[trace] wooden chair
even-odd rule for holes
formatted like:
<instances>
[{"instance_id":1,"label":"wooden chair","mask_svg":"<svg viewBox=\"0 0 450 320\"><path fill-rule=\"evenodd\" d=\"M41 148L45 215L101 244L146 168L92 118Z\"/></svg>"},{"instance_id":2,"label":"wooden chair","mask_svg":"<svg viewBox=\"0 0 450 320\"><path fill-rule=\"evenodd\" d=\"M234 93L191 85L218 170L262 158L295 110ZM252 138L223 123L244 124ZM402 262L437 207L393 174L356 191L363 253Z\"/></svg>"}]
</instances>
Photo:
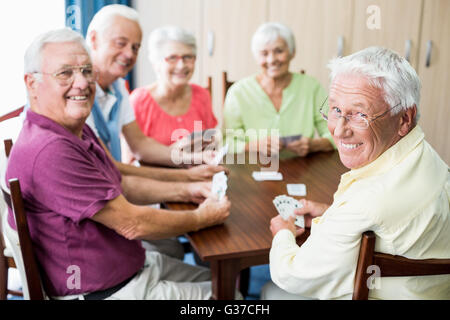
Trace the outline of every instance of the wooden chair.
<instances>
[{"instance_id":1,"label":"wooden chair","mask_svg":"<svg viewBox=\"0 0 450 320\"><path fill-rule=\"evenodd\" d=\"M367 300L369 295L369 287L367 282L370 275L367 271L368 267L372 265L378 266L380 271L380 277L422 276L450 274L450 259L431 259L421 260L409 259L404 257L375 252L375 241L376 237L373 231L368 231L363 233L358 262L356 270L355 281L353 296L353 300Z\"/></svg>"},{"instance_id":2,"label":"wooden chair","mask_svg":"<svg viewBox=\"0 0 450 320\"><path fill-rule=\"evenodd\" d=\"M41 282L39 268L33 251L33 247L30 235L24 207L20 184L18 179L9 179L9 190L3 190L7 188L2 187L3 195L7 204L12 210L14 214L17 228L17 233L7 225L6 216L2 219L5 226L1 229L5 241L8 245L13 257L6 257L3 253L5 248L3 247L1 251L0 262L0 298L5 300L8 293L16 295L22 295L25 299L36 300L43 300L45 296ZM8 268L17 268L20 272L23 288L23 294L16 292L12 292L7 289ZM12 140L5 140L5 153L8 158L12 145Z\"/></svg>"},{"instance_id":3,"label":"wooden chair","mask_svg":"<svg viewBox=\"0 0 450 320\"><path fill-rule=\"evenodd\" d=\"M6 114L0 117L0 122L13 118L18 116L23 112L24 108L24 106L21 107Z\"/></svg>"},{"instance_id":4,"label":"wooden chair","mask_svg":"<svg viewBox=\"0 0 450 320\"><path fill-rule=\"evenodd\" d=\"M205 87L206 91L207 89L210 95L211 98L212 96L212 78L210 75L207 79L207 86Z\"/></svg>"},{"instance_id":5,"label":"wooden chair","mask_svg":"<svg viewBox=\"0 0 450 320\"><path fill-rule=\"evenodd\" d=\"M223 103L225 100L228 89L234 84L234 81L229 81L228 78L227 72L223 71L222 77L222 81ZM301 69L300 72L301 74L305 74L305 70Z\"/></svg>"}]
</instances>

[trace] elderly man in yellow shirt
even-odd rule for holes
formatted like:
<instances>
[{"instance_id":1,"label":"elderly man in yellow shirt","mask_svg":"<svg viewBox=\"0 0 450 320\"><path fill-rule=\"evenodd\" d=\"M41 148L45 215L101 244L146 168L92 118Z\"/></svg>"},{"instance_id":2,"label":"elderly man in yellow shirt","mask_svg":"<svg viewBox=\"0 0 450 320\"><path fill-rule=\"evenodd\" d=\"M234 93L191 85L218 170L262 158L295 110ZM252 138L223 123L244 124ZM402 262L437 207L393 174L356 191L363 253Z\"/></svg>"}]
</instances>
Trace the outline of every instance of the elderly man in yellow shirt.
<instances>
[{"instance_id":1,"label":"elderly man in yellow shirt","mask_svg":"<svg viewBox=\"0 0 450 320\"><path fill-rule=\"evenodd\" d=\"M371 230L376 234L376 251L402 256L413 259L450 258L450 215L449 211L450 177L448 166L425 140L423 132L417 123L419 117L420 81L416 73L406 60L390 50L377 47L371 47L346 57L332 60L329 65L331 72L331 82L329 97L322 107L322 112L337 147L342 163L351 170L343 175L332 205L303 200L304 207L295 213L305 216L306 226L311 226L311 235L300 248L294 238L305 231L295 227L293 218L287 221L278 216L272 219L270 228L274 236L270 256L270 273L273 281L264 286L261 297L267 299L351 299L361 236L364 231ZM375 288L370 290L369 299L450 299L450 275L437 276L380 278Z\"/></svg>"}]
</instances>

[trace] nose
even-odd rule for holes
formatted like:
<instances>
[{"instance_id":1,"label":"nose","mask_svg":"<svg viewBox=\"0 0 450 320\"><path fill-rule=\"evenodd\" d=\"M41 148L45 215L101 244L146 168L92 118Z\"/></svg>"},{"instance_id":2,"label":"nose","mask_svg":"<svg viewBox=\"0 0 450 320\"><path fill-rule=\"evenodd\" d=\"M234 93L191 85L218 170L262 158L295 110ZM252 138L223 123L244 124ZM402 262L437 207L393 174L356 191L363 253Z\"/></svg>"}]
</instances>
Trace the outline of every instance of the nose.
<instances>
[{"instance_id":1,"label":"nose","mask_svg":"<svg viewBox=\"0 0 450 320\"><path fill-rule=\"evenodd\" d=\"M89 82L81 72L82 71L78 70L74 73L74 77L72 87L82 89L82 90L87 88L89 86Z\"/></svg>"},{"instance_id":2,"label":"nose","mask_svg":"<svg viewBox=\"0 0 450 320\"><path fill-rule=\"evenodd\" d=\"M276 59L275 54L271 52L271 54L270 52L267 56L267 62L270 63L274 62Z\"/></svg>"},{"instance_id":3,"label":"nose","mask_svg":"<svg viewBox=\"0 0 450 320\"><path fill-rule=\"evenodd\" d=\"M126 58L131 60L135 58L135 50L134 52L133 48L131 44L127 46L122 50L124 51L122 51Z\"/></svg>"},{"instance_id":4,"label":"nose","mask_svg":"<svg viewBox=\"0 0 450 320\"><path fill-rule=\"evenodd\" d=\"M347 119L343 116L336 121L336 124L334 130L333 135L338 138L342 138L348 135L350 128L347 123Z\"/></svg>"}]
</instances>

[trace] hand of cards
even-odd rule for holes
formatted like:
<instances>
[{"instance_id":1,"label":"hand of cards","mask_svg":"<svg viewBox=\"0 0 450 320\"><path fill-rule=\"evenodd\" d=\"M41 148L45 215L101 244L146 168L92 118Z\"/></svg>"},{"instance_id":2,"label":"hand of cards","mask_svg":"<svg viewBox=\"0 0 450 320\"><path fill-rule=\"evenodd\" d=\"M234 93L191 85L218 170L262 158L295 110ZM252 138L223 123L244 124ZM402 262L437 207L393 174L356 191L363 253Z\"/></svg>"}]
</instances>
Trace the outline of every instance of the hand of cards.
<instances>
[{"instance_id":1,"label":"hand of cards","mask_svg":"<svg viewBox=\"0 0 450 320\"><path fill-rule=\"evenodd\" d=\"M305 228L304 216L298 216L294 214L294 210L302 208L303 206L299 201L291 197L284 195L278 195L273 201L274 204L278 212L284 220L288 220L290 216L296 217L295 225L300 226L298 227Z\"/></svg>"},{"instance_id":2,"label":"hand of cards","mask_svg":"<svg viewBox=\"0 0 450 320\"><path fill-rule=\"evenodd\" d=\"M302 137L301 133L300 135L294 135L290 136L280 137L280 141L281 147L285 147L289 144L293 142L302 138Z\"/></svg>"},{"instance_id":3,"label":"hand of cards","mask_svg":"<svg viewBox=\"0 0 450 320\"><path fill-rule=\"evenodd\" d=\"M219 200L221 200L225 195L227 188L227 181L228 179L224 171L220 171L222 172L217 173L213 176L212 183L212 193L216 195Z\"/></svg>"}]
</instances>

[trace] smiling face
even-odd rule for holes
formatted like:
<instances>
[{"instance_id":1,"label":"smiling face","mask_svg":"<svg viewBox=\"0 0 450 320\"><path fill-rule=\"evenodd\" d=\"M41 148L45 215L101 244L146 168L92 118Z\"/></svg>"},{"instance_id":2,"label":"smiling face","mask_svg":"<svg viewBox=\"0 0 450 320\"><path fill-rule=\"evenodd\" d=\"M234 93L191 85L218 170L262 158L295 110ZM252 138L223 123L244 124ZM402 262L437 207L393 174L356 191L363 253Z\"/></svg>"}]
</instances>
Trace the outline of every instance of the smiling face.
<instances>
[{"instance_id":1,"label":"smiling face","mask_svg":"<svg viewBox=\"0 0 450 320\"><path fill-rule=\"evenodd\" d=\"M168 41L161 47L161 59L154 63L154 68L158 76L159 80L173 87L180 86L184 86L188 84L195 70L195 56L192 47L180 42L174 41Z\"/></svg>"},{"instance_id":2,"label":"smiling face","mask_svg":"<svg viewBox=\"0 0 450 320\"><path fill-rule=\"evenodd\" d=\"M115 16L108 27L102 32L98 32L94 31L90 34L92 46L92 56L95 67L100 71L99 81L107 82L106 86L112 83L120 77L125 77L135 65L141 44L142 36L142 32L138 23L120 16Z\"/></svg>"},{"instance_id":3,"label":"smiling face","mask_svg":"<svg viewBox=\"0 0 450 320\"><path fill-rule=\"evenodd\" d=\"M67 42L63 43L49 43L45 45L41 52L41 65L42 79L40 82L34 74L26 74L25 79L30 100L32 110L49 118L77 134L79 129L83 126L86 119L89 115L95 98L95 82L90 82L79 72L75 70L73 82L68 84L62 84L52 75L62 70L73 67L87 66L92 64L89 56L82 45L76 42Z\"/></svg>"},{"instance_id":4,"label":"smiling face","mask_svg":"<svg viewBox=\"0 0 450 320\"><path fill-rule=\"evenodd\" d=\"M401 121L402 113L392 116L389 111L387 114L374 121L370 121L368 129L355 129L349 126L347 121L342 117L334 123L328 122L328 127L332 135L339 152L340 158L343 164L347 167L353 169L362 167L372 162L393 145L404 135L401 131ZM344 115L359 113L369 119L382 114L390 108L383 98L383 90L371 85L365 77L357 75L340 75L335 78L330 87L329 102L329 108L339 108L340 112Z\"/></svg>"},{"instance_id":5,"label":"smiling face","mask_svg":"<svg viewBox=\"0 0 450 320\"><path fill-rule=\"evenodd\" d=\"M293 57L294 56L290 54L288 46L285 40L278 36L277 40L269 42L262 47L256 54L256 58L257 62L261 68L264 75L271 78L275 79L279 77L285 76L289 71L289 64Z\"/></svg>"}]
</instances>

